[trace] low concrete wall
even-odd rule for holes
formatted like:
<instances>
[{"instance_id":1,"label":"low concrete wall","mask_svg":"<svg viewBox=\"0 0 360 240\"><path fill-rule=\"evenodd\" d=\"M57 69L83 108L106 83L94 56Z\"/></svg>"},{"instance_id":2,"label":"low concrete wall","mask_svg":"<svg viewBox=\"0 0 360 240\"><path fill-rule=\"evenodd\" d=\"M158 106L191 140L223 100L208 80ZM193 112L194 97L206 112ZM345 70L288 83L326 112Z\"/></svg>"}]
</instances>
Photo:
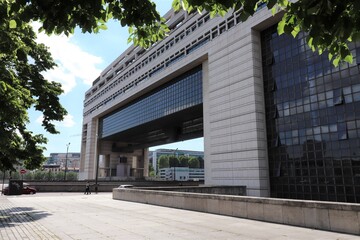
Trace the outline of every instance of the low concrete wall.
<instances>
[{"instance_id":1,"label":"low concrete wall","mask_svg":"<svg viewBox=\"0 0 360 240\"><path fill-rule=\"evenodd\" d=\"M163 191L184 192L197 193L225 195L231 195L246 196L246 186L210 186L212 187L206 186L178 186L166 187L162 186L160 187L150 187L142 188L140 189L150 190Z\"/></svg>"},{"instance_id":2,"label":"low concrete wall","mask_svg":"<svg viewBox=\"0 0 360 240\"><path fill-rule=\"evenodd\" d=\"M264 221L330 231L360 235L360 204L353 204L313 201L250 197L193 193L146 190L142 189L128 188L124 189L116 188L113 191L113 199L130 201L176 208L205 212Z\"/></svg>"},{"instance_id":3,"label":"low concrete wall","mask_svg":"<svg viewBox=\"0 0 360 240\"><path fill-rule=\"evenodd\" d=\"M36 188L38 192L81 192L85 191L86 181L68 181L64 182L38 181L23 181ZM158 185L165 186L178 186L179 182L150 181L110 181L106 182L102 181L98 181L98 192L112 192L113 188L115 188L121 185L131 185L139 187L147 187L160 186ZM185 182L181 184L188 186L197 186L203 182ZM94 179L93 181L89 181L91 186L90 185L90 189L93 193L95 190L95 184Z\"/></svg>"},{"instance_id":4,"label":"low concrete wall","mask_svg":"<svg viewBox=\"0 0 360 240\"><path fill-rule=\"evenodd\" d=\"M31 186L32 186L36 188L38 192L84 192L85 190L86 182L81 182L75 181L77 182L26 182ZM111 192L114 187L118 187L120 185L113 183L99 183L98 186L98 192ZM95 187L94 182L90 182L90 190L95 193Z\"/></svg>"}]
</instances>

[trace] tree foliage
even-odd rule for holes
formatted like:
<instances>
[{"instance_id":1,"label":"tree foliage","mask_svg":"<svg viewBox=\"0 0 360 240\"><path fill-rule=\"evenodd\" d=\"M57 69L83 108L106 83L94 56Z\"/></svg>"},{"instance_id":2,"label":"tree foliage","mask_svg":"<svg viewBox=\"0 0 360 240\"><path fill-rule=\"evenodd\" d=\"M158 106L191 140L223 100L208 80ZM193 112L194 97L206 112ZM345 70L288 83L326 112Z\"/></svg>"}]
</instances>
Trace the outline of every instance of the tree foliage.
<instances>
[{"instance_id":1,"label":"tree foliage","mask_svg":"<svg viewBox=\"0 0 360 240\"><path fill-rule=\"evenodd\" d=\"M94 0L88 1L84 0L78 1L73 0L69 1L55 0L6 0L9 4L9 14L15 14L20 17L11 22L16 25L31 21L38 21L42 23L41 31L45 31L48 34L59 34L63 33L67 35L74 33L75 27L79 27L83 33L87 32L92 33L107 29L106 22L110 19L118 20L122 26L129 26L130 35L129 40L142 46L151 46L151 44L164 38L168 28L164 20L157 11L154 3L148 0Z\"/></svg>"},{"instance_id":2,"label":"tree foliage","mask_svg":"<svg viewBox=\"0 0 360 240\"><path fill-rule=\"evenodd\" d=\"M6 1L1 1L0 4L0 112L0 170L12 170L14 164L18 164L20 160L24 160L23 164L28 169L33 169L39 167L44 160L43 152L44 148L40 144L46 143L46 139L41 135L37 135L28 130L26 125L29 121L27 110L32 107L44 114L43 126L49 133L57 133L54 124L50 121L57 120L62 120L66 112L59 103L58 95L62 93L60 84L47 81L41 73L56 66L45 45L35 43L36 35L29 24L24 22L18 24L19 16L14 13L9 13L8 5Z\"/></svg>"},{"instance_id":3,"label":"tree foliage","mask_svg":"<svg viewBox=\"0 0 360 240\"><path fill-rule=\"evenodd\" d=\"M255 13L259 7L265 4L275 13L281 11L285 13L277 31L295 36L301 31L308 32L308 45L321 53L327 50L330 58L336 66L340 60L351 62L352 58L347 46L349 42L359 39L360 27L360 0L300 0L296 1L284 0L207 0L203 1L195 0L174 0L172 5L175 10L184 9L189 12L197 10L198 12L209 11L211 17L224 16L227 12L241 10L240 19L244 21ZM40 21L42 25L41 29L49 34L54 33L58 34L62 33L69 34L74 32L75 27L79 27L84 32L99 32L99 30L106 29L106 22L110 19L118 20L122 26L129 26L129 41L146 48L165 37L169 30L165 23L165 19L161 18L154 3L149 0L100 0L84 1L38 0L5 0L8 4L8 16L18 16L18 18L11 18L9 24L13 26L20 25L24 22L35 21Z\"/></svg>"},{"instance_id":4,"label":"tree foliage","mask_svg":"<svg viewBox=\"0 0 360 240\"><path fill-rule=\"evenodd\" d=\"M69 172L68 171L66 178L67 181L77 181L78 179L78 174L75 172L71 172L73 171Z\"/></svg>"},{"instance_id":5,"label":"tree foliage","mask_svg":"<svg viewBox=\"0 0 360 240\"><path fill-rule=\"evenodd\" d=\"M182 155L180 156L179 157L179 167L187 167L189 166L188 161L189 161L189 157L187 156Z\"/></svg>"},{"instance_id":6,"label":"tree foliage","mask_svg":"<svg viewBox=\"0 0 360 240\"><path fill-rule=\"evenodd\" d=\"M149 175L150 177L154 177L155 175L155 171L153 166L151 165L149 165L148 170L149 171Z\"/></svg>"},{"instance_id":7,"label":"tree foliage","mask_svg":"<svg viewBox=\"0 0 360 240\"><path fill-rule=\"evenodd\" d=\"M158 167L159 169L164 168L168 168L169 166L169 160L168 156L164 155L161 155L159 158L159 163Z\"/></svg>"},{"instance_id":8,"label":"tree foliage","mask_svg":"<svg viewBox=\"0 0 360 240\"><path fill-rule=\"evenodd\" d=\"M6 179L10 178L10 173L11 175L11 179L15 180L18 179L26 180L47 181L63 181L64 179L64 172L62 171L58 172L54 172L45 170L37 170L33 171L29 171L23 175L22 175L17 171L11 172L5 172L5 177ZM74 181L78 180L78 174L79 173L71 171L67 173L67 181ZM1 180L4 176L4 172L0 172L0 178Z\"/></svg>"},{"instance_id":9,"label":"tree foliage","mask_svg":"<svg viewBox=\"0 0 360 240\"><path fill-rule=\"evenodd\" d=\"M189 164L189 168L200 168L200 162L198 158L196 157L190 157L188 164Z\"/></svg>"},{"instance_id":10,"label":"tree foliage","mask_svg":"<svg viewBox=\"0 0 360 240\"><path fill-rule=\"evenodd\" d=\"M159 161L159 169L163 168L176 167L184 167L195 168L199 168L201 167L200 160L204 160L200 157L196 157L192 156L193 157L184 156L182 155L178 157L174 155L168 155L170 156L165 155L161 155L159 158L158 163Z\"/></svg>"},{"instance_id":11,"label":"tree foliage","mask_svg":"<svg viewBox=\"0 0 360 240\"><path fill-rule=\"evenodd\" d=\"M169 165L170 169L172 167L179 167L179 160L175 155L171 155L167 158L169 158Z\"/></svg>"},{"instance_id":12,"label":"tree foliage","mask_svg":"<svg viewBox=\"0 0 360 240\"><path fill-rule=\"evenodd\" d=\"M173 8L178 10L182 8L188 11L198 10L200 12L205 10L209 12L212 17L219 15L224 16L230 9L241 10L240 18L244 21L255 13L259 6L264 4L275 13L281 10L285 13L281 21L278 25L278 30L279 34L286 33L295 36L301 31L308 33L307 42L313 51L318 51L320 55L327 50L329 59L336 67L342 59L351 63L353 59L348 47L348 44L353 41L359 40L360 36L360 0L300 0L296 1L284 0L229 0L225 1L219 0L208 0L204 1L194 0L173 0Z\"/></svg>"}]
</instances>

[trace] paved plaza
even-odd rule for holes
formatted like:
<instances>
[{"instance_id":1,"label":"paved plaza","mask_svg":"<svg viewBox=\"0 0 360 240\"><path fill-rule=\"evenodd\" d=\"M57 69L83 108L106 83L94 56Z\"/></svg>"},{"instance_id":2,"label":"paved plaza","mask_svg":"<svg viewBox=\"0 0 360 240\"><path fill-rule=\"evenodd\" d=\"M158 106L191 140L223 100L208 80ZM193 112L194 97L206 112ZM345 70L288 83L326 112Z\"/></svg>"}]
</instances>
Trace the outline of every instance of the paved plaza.
<instances>
[{"instance_id":1,"label":"paved plaza","mask_svg":"<svg viewBox=\"0 0 360 240\"><path fill-rule=\"evenodd\" d=\"M160 240L164 239L199 240L223 239L236 240L240 239L259 240L265 239L278 240L286 239L293 240L300 239L307 240L312 239L321 240L327 240L331 239L340 240L360 239L358 236L322 231L250 220L204 213L162 207L116 200L112 200L112 193L104 193L85 195L78 193L39 193L35 195L5 196L0 196L0 239L4 240L23 239L35 240L40 239L122 239L127 240L150 239Z\"/></svg>"}]
</instances>

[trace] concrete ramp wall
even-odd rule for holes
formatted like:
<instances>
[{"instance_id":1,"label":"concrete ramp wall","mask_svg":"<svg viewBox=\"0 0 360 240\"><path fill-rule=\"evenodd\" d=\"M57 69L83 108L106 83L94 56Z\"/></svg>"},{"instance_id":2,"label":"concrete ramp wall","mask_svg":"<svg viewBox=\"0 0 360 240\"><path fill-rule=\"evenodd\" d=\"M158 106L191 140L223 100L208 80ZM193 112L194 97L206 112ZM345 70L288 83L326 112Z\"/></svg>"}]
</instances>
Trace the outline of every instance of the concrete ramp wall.
<instances>
[{"instance_id":1,"label":"concrete ramp wall","mask_svg":"<svg viewBox=\"0 0 360 240\"><path fill-rule=\"evenodd\" d=\"M179 192L159 191L130 188L115 188L113 191L113 199L129 201L169 207L230 216L283 224L291 225L329 231L339 232L360 235L360 204L341 203L299 200L295 200L268 198L237 196Z\"/></svg>"}]
</instances>

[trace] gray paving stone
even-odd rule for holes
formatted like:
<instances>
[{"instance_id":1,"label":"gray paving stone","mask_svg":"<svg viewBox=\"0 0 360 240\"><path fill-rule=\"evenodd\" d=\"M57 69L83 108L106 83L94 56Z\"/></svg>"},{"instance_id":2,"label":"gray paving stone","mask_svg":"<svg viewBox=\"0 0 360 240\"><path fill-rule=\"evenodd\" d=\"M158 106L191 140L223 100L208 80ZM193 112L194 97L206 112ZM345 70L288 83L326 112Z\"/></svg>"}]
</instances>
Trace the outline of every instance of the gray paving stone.
<instances>
[{"instance_id":1,"label":"gray paving stone","mask_svg":"<svg viewBox=\"0 0 360 240\"><path fill-rule=\"evenodd\" d=\"M25 239L36 240L40 239L83 240L96 240L100 239L113 240L117 239L134 240L169 240L202 240L225 239L233 240L238 239L255 240L301 240L316 239L359 240L358 236L309 229L225 216L210 214L123 201L113 200L111 193L102 193L85 196L80 193L40 193L30 196L0 196L0 238L6 240Z\"/></svg>"}]
</instances>

